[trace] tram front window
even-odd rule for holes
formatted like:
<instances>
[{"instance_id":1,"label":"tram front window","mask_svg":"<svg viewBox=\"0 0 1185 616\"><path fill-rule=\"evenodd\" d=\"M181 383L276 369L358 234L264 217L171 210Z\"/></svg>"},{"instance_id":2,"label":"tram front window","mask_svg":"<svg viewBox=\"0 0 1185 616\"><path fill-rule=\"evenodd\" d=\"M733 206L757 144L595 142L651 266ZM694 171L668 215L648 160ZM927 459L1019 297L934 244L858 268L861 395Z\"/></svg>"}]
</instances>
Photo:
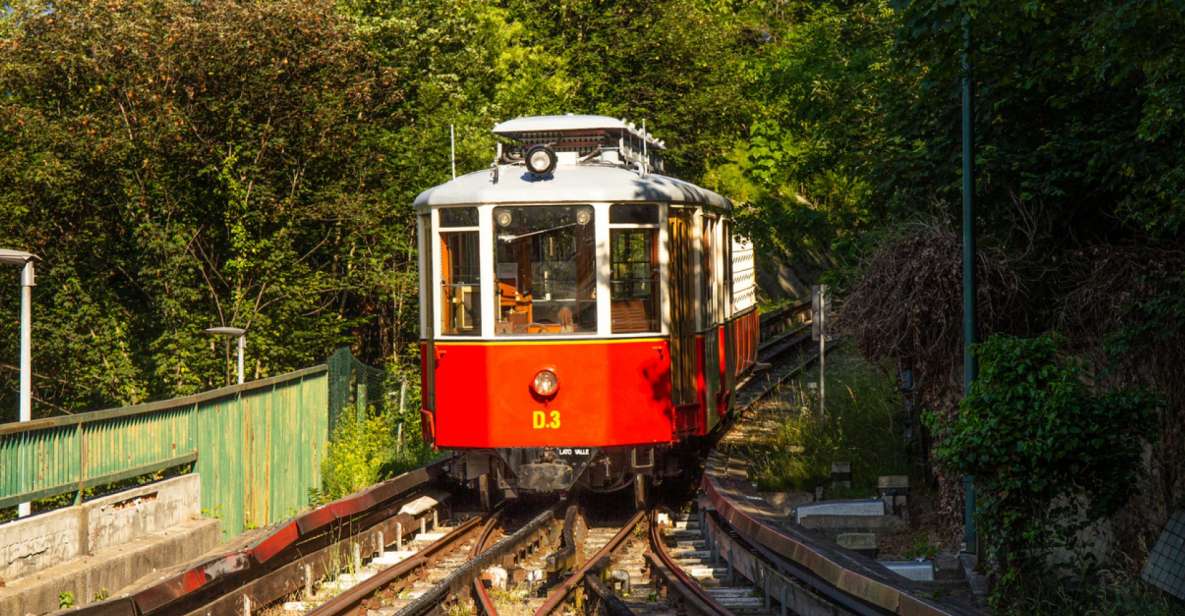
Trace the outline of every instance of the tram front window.
<instances>
[{"instance_id":1,"label":"tram front window","mask_svg":"<svg viewBox=\"0 0 1185 616\"><path fill-rule=\"evenodd\" d=\"M494 332L499 335L548 335L596 332L596 287L594 215L593 207L586 206L535 206L494 208L496 296L497 316Z\"/></svg>"}]
</instances>

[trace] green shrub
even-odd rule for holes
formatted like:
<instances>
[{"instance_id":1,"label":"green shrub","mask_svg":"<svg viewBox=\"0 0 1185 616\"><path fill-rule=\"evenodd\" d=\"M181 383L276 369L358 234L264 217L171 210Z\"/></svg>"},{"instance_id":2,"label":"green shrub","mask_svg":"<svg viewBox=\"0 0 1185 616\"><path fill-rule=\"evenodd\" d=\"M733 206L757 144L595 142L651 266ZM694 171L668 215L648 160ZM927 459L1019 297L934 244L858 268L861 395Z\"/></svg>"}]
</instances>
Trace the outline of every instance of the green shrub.
<instances>
[{"instance_id":1,"label":"green shrub","mask_svg":"<svg viewBox=\"0 0 1185 616\"><path fill-rule=\"evenodd\" d=\"M323 491L310 495L314 504L336 499L423 464L432 456L432 449L422 441L418 416L413 419L410 413L376 413L372 408L364 418L351 413L343 413L336 426L329 445L326 457L322 464ZM402 439L399 438L399 425L403 426Z\"/></svg>"},{"instance_id":2,"label":"green shrub","mask_svg":"<svg viewBox=\"0 0 1185 616\"><path fill-rule=\"evenodd\" d=\"M989 561L998 577L993 595L996 606L1006 610L1020 603L1023 597L1045 593L1037 586L1050 580L1053 567L1051 556L1056 548L1075 551L1077 534L1092 523L1115 512L1131 494L1141 470L1140 458L1144 441L1152 431L1156 400L1143 393L1129 390L1095 393L1089 386L1080 361L1059 354L1057 339L1050 335L1029 339L994 336L976 348L981 371L955 417L944 421L929 415L928 422L941 438L935 452L938 461L955 473L974 476L978 490L977 521ZM1094 565L1084 553L1068 565L1087 572Z\"/></svg>"}]
</instances>

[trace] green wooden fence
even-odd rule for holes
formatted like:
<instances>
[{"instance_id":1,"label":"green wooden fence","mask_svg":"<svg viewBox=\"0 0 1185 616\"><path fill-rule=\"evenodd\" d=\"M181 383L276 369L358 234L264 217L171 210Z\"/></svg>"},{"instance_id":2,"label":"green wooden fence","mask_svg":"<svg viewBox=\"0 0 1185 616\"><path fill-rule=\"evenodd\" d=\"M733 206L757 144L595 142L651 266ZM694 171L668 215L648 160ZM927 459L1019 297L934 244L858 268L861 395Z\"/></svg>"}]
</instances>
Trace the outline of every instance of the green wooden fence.
<instances>
[{"instance_id":1,"label":"green wooden fence","mask_svg":"<svg viewBox=\"0 0 1185 616\"><path fill-rule=\"evenodd\" d=\"M160 470L191 466L200 475L202 512L221 520L224 537L286 519L307 506L310 489L321 488L321 464L328 444L330 416L336 416L349 401L349 393L335 392L336 404L330 404L330 383L365 383L367 379L340 371L358 372L355 359L345 362L339 350L337 367L331 362L282 375L174 399L20 423L0 423L0 508L71 492L80 500L85 490L155 473ZM360 386L355 396L365 400L369 395Z\"/></svg>"}]
</instances>

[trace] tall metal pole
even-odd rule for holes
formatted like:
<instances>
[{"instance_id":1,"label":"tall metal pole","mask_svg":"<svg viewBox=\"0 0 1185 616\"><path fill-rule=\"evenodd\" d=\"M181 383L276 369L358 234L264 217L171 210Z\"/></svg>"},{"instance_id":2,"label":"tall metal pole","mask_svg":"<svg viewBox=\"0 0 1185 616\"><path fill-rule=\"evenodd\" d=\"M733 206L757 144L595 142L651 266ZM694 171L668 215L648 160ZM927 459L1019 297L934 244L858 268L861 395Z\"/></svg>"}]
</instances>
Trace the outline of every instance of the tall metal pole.
<instances>
[{"instance_id":1,"label":"tall metal pole","mask_svg":"<svg viewBox=\"0 0 1185 616\"><path fill-rule=\"evenodd\" d=\"M819 285L819 317L820 325L819 329L820 333L819 340L819 383L818 381L819 393L820 415L822 417L826 416L825 405L825 369L827 326L826 319L827 297L827 285Z\"/></svg>"},{"instance_id":2,"label":"tall metal pole","mask_svg":"<svg viewBox=\"0 0 1185 616\"><path fill-rule=\"evenodd\" d=\"M237 380L238 384L244 384L244 362L245 340L245 334L238 336L237 353Z\"/></svg>"},{"instance_id":3,"label":"tall metal pole","mask_svg":"<svg viewBox=\"0 0 1185 616\"><path fill-rule=\"evenodd\" d=\"M455 126L450 123L450 159L452 178L455 179L456 177L455 144Z\"/></svg>"},{"instance_id":4,"label":"tall metal pole","mask_svg":"<svg viewBox=\"0 0 1185 616\"><path fill-rule=\"evenodd\" d=\"M975 307L976 282L975 277L974 190L974 132L973 127L974 105L974 94L972 77L971 50L972 44L970 15L964 15L963 29L962 74L962 135L963 277L964 395L968 394L977 373L977 368L971 347L976 342ZM973 476L965 476L964 481L964 539L967 551L976 552L977 536L975 522L975 496Z\"/></svg>"},{"instance_id":5,"label":"tall metal pole","mask_svg":"<svg viewBox=\"0 0 1185 616\"><path fill-rule=\"evenodd\" d=\"M31 387L32 383L31 364L31 317L32 289L35 284L34 264L31 259L24 263L21 276L21 318L19 372L19 422L27 422L31 420ZM18 517L24 517L31 514L31 503L23 502L18 504Z\"/></svg>"}]
</instances>

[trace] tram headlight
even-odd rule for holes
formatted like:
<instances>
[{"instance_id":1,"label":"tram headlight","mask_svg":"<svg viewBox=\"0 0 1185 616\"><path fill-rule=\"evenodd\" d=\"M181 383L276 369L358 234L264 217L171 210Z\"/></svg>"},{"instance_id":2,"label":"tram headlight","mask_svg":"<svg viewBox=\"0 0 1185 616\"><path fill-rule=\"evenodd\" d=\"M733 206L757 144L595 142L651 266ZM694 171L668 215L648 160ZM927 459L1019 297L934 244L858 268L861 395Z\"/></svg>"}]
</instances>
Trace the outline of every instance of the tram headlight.
<instances>
[{"instance_id":1,"label":"tram headlight","mask_svg":"<svg viewBox=\"0 0 1185 616\"><path fill-rule=\"evenodd\" d=\"M532 173L539 175L545 175L553 171L557 163L557 157L555 152L545 145L535 145L528 149L525 156L525 161L528 168Z\"/></svg>"},{"instance_id":2,"label":"tram headlight","mask_svg":"<svg viewBox=\"0 0 1185 616\"><path fill-rule=\"evenodd\" d=\"M535 394L541 397L549 397L555 394L558 389L558 379L555 373L549 369L543 369L536 374L532 382L532 389Z\"/></svg>"}]
</instances>

